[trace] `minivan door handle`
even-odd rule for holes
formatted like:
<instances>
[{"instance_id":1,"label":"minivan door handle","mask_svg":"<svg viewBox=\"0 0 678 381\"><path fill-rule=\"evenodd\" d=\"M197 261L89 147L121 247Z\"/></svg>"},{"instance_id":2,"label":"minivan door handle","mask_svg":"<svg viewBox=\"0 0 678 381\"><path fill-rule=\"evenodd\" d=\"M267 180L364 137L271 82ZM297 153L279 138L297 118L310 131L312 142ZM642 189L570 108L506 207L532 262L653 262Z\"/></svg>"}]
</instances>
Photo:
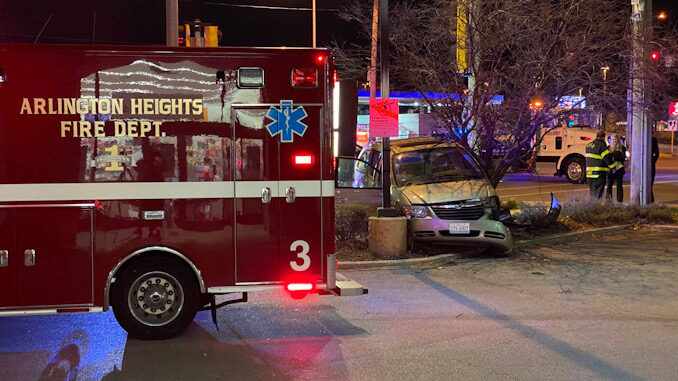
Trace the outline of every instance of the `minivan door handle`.
<instances>
[{"instance_id":1,"label":"minivan door handle","mask_svg":"<svg viewBox=\"0 0 678 381\"><path fill-rule=\"evenodd\" d=\"M270 203L271 199L271 189L268 187L266 187L262 189L261 195L261 199L262 203Z\"/></svg>"},{"instance_id":2,"label":"minivan door handle","mask_svg":"<svg viewBox=\"0 0 678 381\"><path fill-rule=\"evenodd\" d=\"M289 203L294 203L296 198L296 192L294 187L287 187L286 190L286 202Z\"/></svg>"}]
</instances>

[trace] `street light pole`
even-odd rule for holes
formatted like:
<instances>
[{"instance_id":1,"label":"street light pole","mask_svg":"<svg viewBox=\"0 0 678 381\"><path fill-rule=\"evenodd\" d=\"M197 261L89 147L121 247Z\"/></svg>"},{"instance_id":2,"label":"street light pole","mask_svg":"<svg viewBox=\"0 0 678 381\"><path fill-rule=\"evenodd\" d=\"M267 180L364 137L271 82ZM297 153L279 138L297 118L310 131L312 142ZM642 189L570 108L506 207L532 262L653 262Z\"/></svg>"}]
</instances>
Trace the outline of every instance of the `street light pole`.
<instances>
[{"instance_id":1,"label":"street light pole","mask_svg":"<svg viewBox=\"0 0 678 381\"><path fill-rule=\"evenodd\" d=\"M389 58L388 5L388 0L379 0L379 21L378 23L380 34L379 42L380 52L381 99L389 99ZM387 137L383 137L382 144L382 207L378 209L378 217L397 217L397 212L391 205L391 196L390 192L391 184L391 168L390 139Z\"/></svg>"},{"instance_id":2,"label":"street light pole","mask_svg":"<svg viewBox=\"0 0 678 381\"><path fill-rule=\"evenodd\" d=\"M647 98L645 56L645 44L651 19L648 15L651 15L651 0L631 0L632 8L633 36L632 85L631 93L632 97L631 105L632 109L631 144L631 174L630 203L643 206L649 204L651 192L650 179L651 174L650 161L651 135L646 108Z\"/></svg>"}]
</instances>

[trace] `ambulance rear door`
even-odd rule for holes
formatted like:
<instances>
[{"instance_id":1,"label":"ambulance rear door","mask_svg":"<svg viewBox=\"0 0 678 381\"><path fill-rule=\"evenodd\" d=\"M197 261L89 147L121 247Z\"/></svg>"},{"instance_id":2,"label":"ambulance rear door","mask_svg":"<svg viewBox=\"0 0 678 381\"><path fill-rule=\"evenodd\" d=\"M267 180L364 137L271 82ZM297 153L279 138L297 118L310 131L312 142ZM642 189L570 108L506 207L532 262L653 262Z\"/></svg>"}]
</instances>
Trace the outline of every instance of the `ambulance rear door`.
<instances>
[{"instance_id":1,"label":"ambulance rear door","mask_svg":"<svg viewBox=\"0 0 678 381\"><path fill-rule=\"evenodd\" d=\"M321 202L322 190L321 171L321 118L322 104L296 104L288 99L275 104L233 105L232 118L234 129L235 229L236 285L258 285L300 282L316 282L321 280L323 265L321 249Z\"/></svg>"}]
</instances>

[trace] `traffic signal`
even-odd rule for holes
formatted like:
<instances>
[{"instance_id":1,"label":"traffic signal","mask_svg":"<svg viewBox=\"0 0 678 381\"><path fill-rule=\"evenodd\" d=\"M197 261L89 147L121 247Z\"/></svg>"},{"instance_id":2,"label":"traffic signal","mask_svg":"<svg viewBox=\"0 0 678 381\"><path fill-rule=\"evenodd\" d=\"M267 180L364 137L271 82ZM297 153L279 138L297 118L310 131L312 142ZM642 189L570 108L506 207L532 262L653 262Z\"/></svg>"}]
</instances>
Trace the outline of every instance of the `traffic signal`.
<instances>
[{"instance_id":1,"label":"traffic signal","mask_svg":"<svg viewBox=\"0 0 678 381\"><path fill-rule=\"evenodd\" d=\"M218 46L218 42L221 38L220 33L217 26L206 25L203 28L205 39L205 46L210 47L214 47Z\"/></svg>"},{"instance_id":2,"label":"traffic signal","mask_svg":"<svg viewBox=\"0 0 678 381\"><path fill-rule=\"evenodd\" d=\"M218 30L218 27L203 22L198 19L189 24L185 24L179 25L178 32L178 46L195 47L216 47L221 39L222 37L222 32Z\"/></svg>"},{"instance_id":3,"label":"traffic signal","mask_svg":"<svg viewBox=\"0 0 678 381\"><path fill-rule=\"evenodd\" d=\"M190 39L190 28L188 24L182 24L184 25L179 25L178 30L178 46L191 46Z\"/></svg>"}]
</instances>

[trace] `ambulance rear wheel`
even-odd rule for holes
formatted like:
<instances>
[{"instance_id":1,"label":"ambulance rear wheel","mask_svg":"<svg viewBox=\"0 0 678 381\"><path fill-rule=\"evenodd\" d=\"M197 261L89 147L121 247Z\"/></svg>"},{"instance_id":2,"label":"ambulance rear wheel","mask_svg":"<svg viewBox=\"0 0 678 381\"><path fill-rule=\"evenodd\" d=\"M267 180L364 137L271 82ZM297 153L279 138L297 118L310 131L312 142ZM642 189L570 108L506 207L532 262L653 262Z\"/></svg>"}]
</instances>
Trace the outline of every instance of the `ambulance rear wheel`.
<instances>
[{"instance_id":1,"label":"ambulance rear wheel","mask_svg":"<svg viewBox=\"0 0 678 381\"><path fill-rule=\"evenodd\" d=\"M130 264L117 274L111 297L111 303L114 314L120 325L134 338L149 340L170 338L182 333L193 320L200 306L200 294L196 279L191 270L178 260L161 257L147 257L138 260Z\"/></svg>"},{"instance_id":2,"label":"ambulance rear wheel","mask_svg":"<svg viewBox=\"0 0 678 381\"><path fill-rule=\"evenodd\" d=\"M581 184L585 182L586 178L585 174L586 166L585 159L579 156L575 156L567 160L564 164L564 172L569 182L575 184Z\"/></svg>"}]
</instances>

